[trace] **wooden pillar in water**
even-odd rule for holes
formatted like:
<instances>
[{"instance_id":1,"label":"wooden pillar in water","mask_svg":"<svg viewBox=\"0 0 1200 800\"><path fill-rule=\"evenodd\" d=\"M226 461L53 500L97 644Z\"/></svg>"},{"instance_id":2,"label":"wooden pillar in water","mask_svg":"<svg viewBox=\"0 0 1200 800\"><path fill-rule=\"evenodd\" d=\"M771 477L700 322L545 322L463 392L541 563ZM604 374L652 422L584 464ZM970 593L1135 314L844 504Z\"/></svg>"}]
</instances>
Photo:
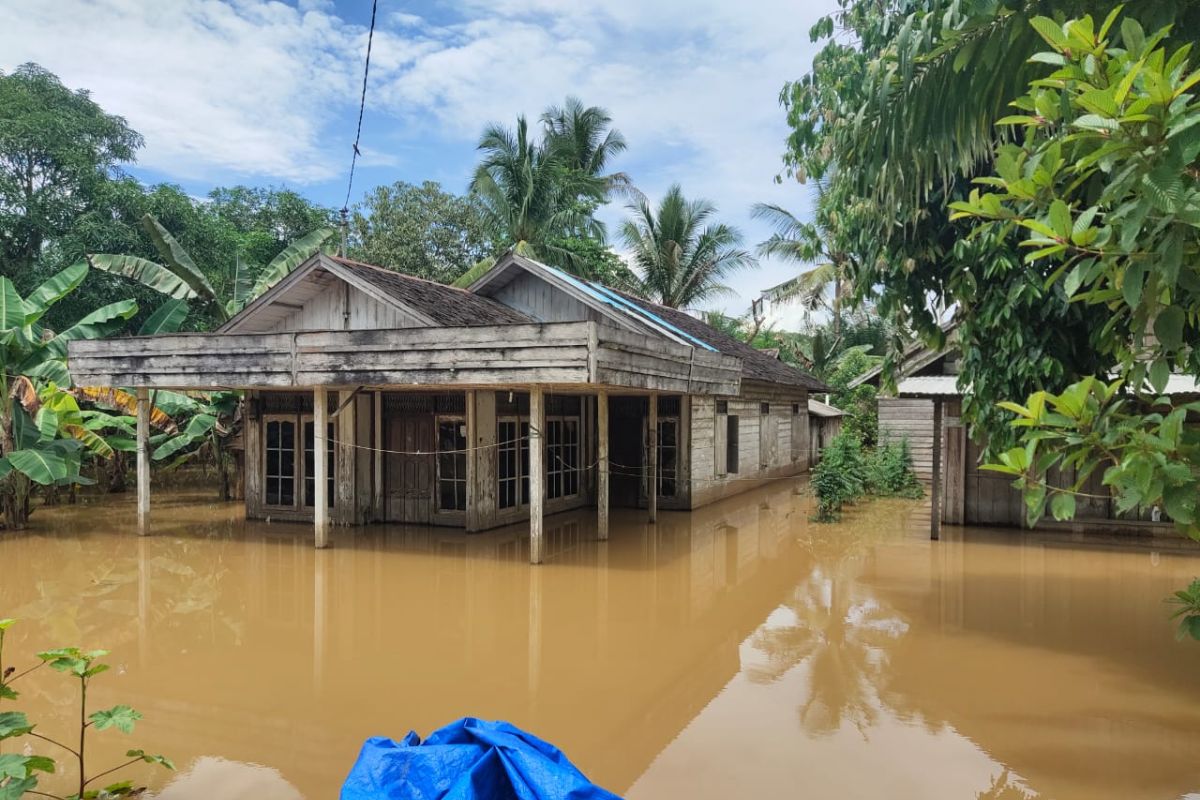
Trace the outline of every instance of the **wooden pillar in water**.
<instances>
[{"instance_id":1,"label":"wooden pillar in water","mask_svg":"<svg viewBox=\"0 0 1200 800\"><path fill-rule=\"evenodd\" d=\"M149 450L150 406L149 389L145 387L137 388L136 419L137 497L137 518L139 535L147 535L149 531L150 497L150 454Z\"/></svg>"},{"instance_id":2,"label":"wooden pillar in water","mask_svg":"<svg viewBox=\"0 0 1200 800\"><path fill-rule=\"evenodd\" d=\"M648 518L649 522L653 523L657 520L658 474L658 393L650 393L649 400L647 438L648 449L647 462L648 481L647 486Z\"/></svg>"},{"instance_id":3,"label":"wooden pillar in water","mask_svg":"<svg viewBox=\"0 0 1200 800\"><path fill-rule=\"evenodd\" d=\"M942 477L941 471L943 432L943 399L939 397L934 399L931 494L930 511L931 518L930 525L930 539L936 541L940 538L940 501Z\"/></svg>"},{"instance_id":4,"label":"wooden pillar in water","mask_svg":"<svg viewBox=\"0 0 1200 800\"><path fill-rule=\"evenodd\" d=\"M313 421L314 443L313 462L314 466L313 475L314 523L315 547L321 549L329 546L329 532L330 524L328 500L328 461L327 456L328 416L327 393L325 387L318 387L314 390Z\"/></svg>"},{"instance_id":5,"label":"wooden pillar in water","mask_svg":"<svg viewBox=\"0 0 1200 800\"><path fill-rule=\"evenodd\" d=\"M543 533L545 482L545 410L543 390L540 386L533 386L529 392L530 406L529 454L530 468L530 564L541 564L543 559Z\"/></svg>"},{"instance_id":6,"label":"wooden pillar in water","mask_svg":"<svg viewBox=\"0 0 1200 800\"><path fill-rule=\"evenodd\" d=\"M373 460L372 476L373 480L372 501L375 521L381 521L384 517L385 512L384 503L384 490L383 415L382 411L383 393L376 390L373 394L372 454Z\"/></svg>"},{"instance_id":7,"label":"wooden pillar in water","mask_svg":"<svg viewBox=\"0 0 1200 800\"><path fill-rule=\"evenodd\" d=\"M601 390L597 395L597 465L598 469L597 480L597 524L598 538L603 541L608 540L609 536L610 480L609 449L609 405L607 392Z\"/></svg>"}]
</instances>

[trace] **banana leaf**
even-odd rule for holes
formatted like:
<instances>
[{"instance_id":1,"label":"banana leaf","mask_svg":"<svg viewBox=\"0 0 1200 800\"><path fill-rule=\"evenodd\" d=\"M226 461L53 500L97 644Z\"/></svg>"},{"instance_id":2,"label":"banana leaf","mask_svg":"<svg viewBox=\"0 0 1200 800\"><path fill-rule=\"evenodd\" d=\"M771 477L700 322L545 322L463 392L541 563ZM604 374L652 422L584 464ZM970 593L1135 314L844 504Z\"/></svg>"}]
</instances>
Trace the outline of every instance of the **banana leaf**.
<instances>
[{"instance_id":1,"label":"banana leaf","mask_svg":"<svg viewBox=\"0 0 1200 800\"><path fill-rule=\"evenodd\" d=\"M84 262L77 262L52 276L31 293L25 301L27 308L24 324L31 325L43 316L48 309L80 285L88 273L88 265Z\"/></svg>"},{"instance_id":2,"label":"banana leaf","mask_svg":"<svg viewBox=\"0 0 1200 800\"><path fill-rule=\"evenodd\" d=\"M209 302L216 302L216 293L206 277L179 242L150 213L142 217L142 224L164 261L164 266L187 284L198 297Z\"/></svg>"},{"instance_id":3,"label":"banana leaf","mask_svg":"<svg viewBox=\"0 0 1200 800\"><path fill-rule=\"evenodd\" d=\"M67 477L71 472L68 466L67 461L62 455L47 448L32 448L28 449L17 450L7 455L7 459L12 468L28 477L32 481L41 485L50 485Z\"/></svg>"},{"instance_id":4,"label":"banana leaf","mask_svg":"<svg viewBox=\"0 0 1200 800\"><path fill-rule=\"evenodd\" d=\"M162 265L139 257L125 255L95 254L87 257L92 268L130 278L173 299L191 299L197 296L187 282Z\"/></svg>"},{"instance_id":5,"label":"banana leaf","mask_svg":"<svg viewBox=\"0 0 1200 800\"><path fill-rule=\"evenodd\" d=\"M138 336L145 336L166 333L177 332L188 315L189 308L185 299L170 299L159 306L143 324L138 332Z\"/></svg>"},{"instance_id":6,"label":"banana leaf","mask_svg":"<svg viewBox=\"0 0 1200 800\"><path fill-rule=\"evenodd\" d=\"M68 342L73 340L102 338L121 329L129 319L137 313L138 307L135 300L122 300L102 306L86 316L74 325L58 334L32 356L36 357L43 351L51 356L61 358L66 356Z\"/></svg>"},{"instance_id":7,"label":"banana leaf","mask_svg":"<svg viewBox=\"0 0 1200 800\"><path fill-rule=\"evenodd\" d=\"M237 298L235 289L235 304L238 310L247 303L261 295L289 274L309 258L319 251L321 245L335 234L335 229L326 227L315 230L293 242L274 258L263 270L254 284L244 296Z\"/></svg>"},{"instance_id":8,"label":"banana leaf","mask_svg":"<svg viewBox=\"0 0 1200 800\"><path fill-rule=\"evenodd\" d=\"M7 277L0 276L0 329L7 330L24 327L28 309L14 285Z\"/></svg>"}]
</instances>

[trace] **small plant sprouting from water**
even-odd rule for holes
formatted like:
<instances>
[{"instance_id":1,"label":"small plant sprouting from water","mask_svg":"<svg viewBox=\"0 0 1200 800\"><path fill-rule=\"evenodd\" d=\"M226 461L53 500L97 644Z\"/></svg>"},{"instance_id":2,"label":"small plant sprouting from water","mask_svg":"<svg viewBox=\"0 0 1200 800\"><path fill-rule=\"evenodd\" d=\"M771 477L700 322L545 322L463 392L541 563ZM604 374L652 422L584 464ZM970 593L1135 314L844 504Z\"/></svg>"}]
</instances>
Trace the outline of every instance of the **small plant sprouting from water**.
<instances>
[{"instance_id":1,"label":"small plant sprouting from water","mask_svg":"<svg viewBox=\"0 0 1200 800\"><path fill-rule=\"evenodd\" d=\"M53 774L59 764L54 758L42 755L0 754L0 800L17 800L27 795L65 800L106 800L140 795L145 787L135 787L132 781L123 781L100 788L88 788L95 782L131 765L142 762L174 769L173 763L163 756L149 754L139 748L126 751L126 761L88 776L86 750L89 730L102 731L114 728L126 734L131 733L141 714L128 705L118 705L108 709L88 712L88 690L92 679L111 668L98 660L108 654L102 650L84 651L78 648L63 648L37 653L39 663L20 671L14 666L4 666L3 649L5 632L16 622L11 619L0 619L0 701L14 701L20 696L12 684L46 665L79 681L79 715L77 736L68 744L35 731L36 724L30 722L23 711L0 711L0 741L26 736L43 741L69 753L76 763L78 774L78 790L71 795L57 795L37 789L40 774Z\"/></svg>"},{"instance_id":2,"label":"small plant sprouting from water","mask_svg":"<svg viewBox=\"0 0 1200 800\"><path fill-rule=\"evenodd\" d=\"M1200 578L1196 578L1186 589L1178 591L1168 601L1178 606L1176 612L1172 615L1172 619L1179 619L1178 636L1180 640L1190 637L1196 640L1200 640Z\"/></svg>"}]
</instances>

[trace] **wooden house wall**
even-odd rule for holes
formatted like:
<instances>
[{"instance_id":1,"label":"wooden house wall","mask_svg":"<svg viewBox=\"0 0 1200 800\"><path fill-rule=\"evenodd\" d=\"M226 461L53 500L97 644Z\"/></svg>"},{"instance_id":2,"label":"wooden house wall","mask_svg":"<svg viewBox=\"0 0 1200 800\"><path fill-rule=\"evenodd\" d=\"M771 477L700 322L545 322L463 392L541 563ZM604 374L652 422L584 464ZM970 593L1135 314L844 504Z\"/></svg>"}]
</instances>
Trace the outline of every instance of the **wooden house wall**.
<instances>
[{"instance_id":1,"label":"wooden house wall","mask_svg":"<svg viewBox=\"0 0 1200 800\"><path fill-rule=\"evenodd\" d=\"M600 313L536 276L529 273L522 273L492 295L494 299L541 322L600 321L602 317Z\"/></svg>"},{"instance_id":2,"label":"wooden house wall","mask_svg":"<svg viewBox=\"0 0 1200 800\"><path fill-rule=\"evenodd\" d=\"M878 406L879 441L898 441L907 438L913 461L914 471L924 484L929 485L932 480L933 426L933 400L918 398L879 398Z\"/></svg>"},{"instance_id":3,"label":"wooden house wall","mask_svg":"<svg viewBox=\"0 0 1200 800\"><path fill-rule=\"evenodd\" d=\"M305 303L302 307L294 310L279 322L263 332L293 332L298 331L387 329L420 327L425 324L422 319L395 307L376 300L357 288L339 281Z\"/></svg>"},{"instance_id":4,"label":"wooden house wall","mask_svg":"<svg viewBox=\"0 0 1200 800\"><path fill-rule=\"evenodd\" d=\"M843 418L839 416L823 417L815 414L808 416L807 420L809 427L809 465L814 465L819 461L821 452L841 430Z\"/></svg>"},{"instance_id":5,"label":"wooden house wall","mask_svg":"<svg viewBox=\"0 0 1200 800\"><path fill-rule=\"evenodd\" d=\"M693 396L691 400L691 507L696 508L745 490L769 479L801 473L809 467L809 432L807 416L807 392L802 389L768 389L764 387L751 387L739 397L725 399L727 414L717 413L718 398L710 396ZM727 416L738 416L738 473L726 472L725 455ZM761 408L764 402L769 403L769 413L764 415ZM799 438L793 448L793 435Z\"/></svg>"}]
</instances>

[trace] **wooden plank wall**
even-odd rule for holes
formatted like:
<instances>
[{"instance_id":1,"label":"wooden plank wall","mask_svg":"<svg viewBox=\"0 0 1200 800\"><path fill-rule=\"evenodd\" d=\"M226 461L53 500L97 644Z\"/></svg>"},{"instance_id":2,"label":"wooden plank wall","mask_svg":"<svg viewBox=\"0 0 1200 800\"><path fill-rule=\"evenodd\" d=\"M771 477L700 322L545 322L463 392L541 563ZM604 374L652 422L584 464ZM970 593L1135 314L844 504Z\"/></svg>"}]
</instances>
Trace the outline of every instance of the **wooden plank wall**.
<instances>
[{"instance_id":1,"label":"wooden plank wall","mask_svg":"<svg viewBox=\"0 0 1200 800\"><path fill-rule=\"evenodd\" d=\"M608 326L600 326L597 333L593 382L673 393L722 394L736 393L740 382L740 361L735 358L616 329Z\"/></svg>"},{"instance_id":2,"label":"wooden plank wall","mask_svg":"<svg viewBox=\"0 0 1200 800\"><path fill-rule=\"evenodd\" d=\"M541 322L568 322L584 320L600 321L602 314L572 297L565 292L551 285L541 278L529 273L523 272L492 295L494 299Z\"/></svg>"},{"instance_id":3,"label":"wooden plank wall","mask_svg":"<svg viewBox=\"0 0 1200 800\"><path fill-rule=\"evenodd\" d=\"M768 391L753 386L748 396L726 399L728 415L738 415L738 474L724 472L725 452L726 415L716 413L717 397L693 396L691 404L691 507L696 508L754 487L774 478L801 473L808 468L807 393L804 389ZM793 407L798 402L804 424L792 425ZM802 439L795 450L792 445L793 430L798 430ZM764 400L770 404L769 415L761 414L761 404Z\"/></svg>"},{"instance_id":4,"label":"wooden plank wall","mask_svg":"<svg viewBox=\"0 0 1200 800\"><path fill-rule=\"evenodd\" d=\"M359 289L340 281L336 281L328 290L317 295L270 328L274 332L374 329L412 328L424 326L424 321L406 312L374 299Z\"/></svg>"},{"instance_id":5,"label":"wooden plank wall","mask_svg":"<svg viewBox=\"0 0 1200 800\"><path fill-rule=\"evenodd\" d=\"M880 398L878 402L879 432L880 441L898 441L907 437L913 460L914 471L927 486L932 478L933 416L933 401L926 399L904 398Z\"/></svg>"}]
</instances>

